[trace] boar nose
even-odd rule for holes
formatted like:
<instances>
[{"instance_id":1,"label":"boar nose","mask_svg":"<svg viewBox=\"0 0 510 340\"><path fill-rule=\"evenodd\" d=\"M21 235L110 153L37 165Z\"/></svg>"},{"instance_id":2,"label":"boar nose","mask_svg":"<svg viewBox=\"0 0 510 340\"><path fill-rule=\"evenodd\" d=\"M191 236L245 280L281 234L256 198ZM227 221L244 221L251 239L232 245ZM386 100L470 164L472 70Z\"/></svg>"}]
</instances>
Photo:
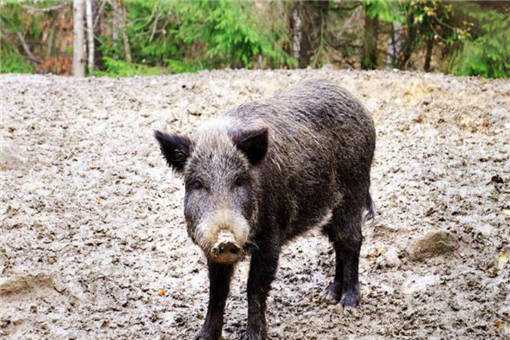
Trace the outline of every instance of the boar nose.
<instances>
[{"instance_id":1,"label":"boar nose","mask_svg":"<svg viewBox=\"0 0 510 340\"><path fill-rule=\"evenodd\" d=\"M211 254L214 260L218 262L230 263L234 262L238 260L242 257L242 249L240 245L236 241L232 233L225 230L221 230L218 235L217 242L212 246L211 250Z\"/></svg>"},{"instance_id":2,"label":"boar nose","mask_svg":"<svg viewBox=\"0 0 510 340\"><path fill-rule=\"evenodd\" d=\"M226 255L236 255L234 256L240 255L241 251L241 249L239 246L232 242L227 241L225 242L221 242L213 247L212 249L213 255L217 256Z\"/></svg>"}]
</instances>

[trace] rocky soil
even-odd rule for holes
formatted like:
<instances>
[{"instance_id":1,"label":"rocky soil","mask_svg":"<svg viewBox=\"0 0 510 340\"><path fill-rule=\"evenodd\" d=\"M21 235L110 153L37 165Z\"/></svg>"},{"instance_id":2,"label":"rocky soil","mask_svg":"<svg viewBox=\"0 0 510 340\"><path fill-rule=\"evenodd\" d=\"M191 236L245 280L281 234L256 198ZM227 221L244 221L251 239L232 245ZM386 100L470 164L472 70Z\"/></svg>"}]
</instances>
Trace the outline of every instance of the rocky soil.
<instances>
[{"instance_id":1,"label":"rocky soil","mask_svg":"<svg viewBox=\"0 0 510 340\"><path fill-rule=\"evenodd\" d=\"M324 298L324 291L333 274L333 252L326 238L315 231L296 240L285 247L269 304L267 317L272 338L297 339L374 336L392 337L510 337L510 82L389 71L361 72L326 69L290 71L216 71L185 75L115 79L103 78L76 79L52 76L0 75L0 338L148 338L189 339L198 331L205 314L208 284L204 258L187 237L182 215L182 185L166 166L151 135L154 128L185 132L201 120L244 102L265 97L304 79L328 78L352 91L374 115L378 136L372 192L378 211L374 222L365 224L360 273L362 302L358 309L344 309ZM238 267L227 307L224 338L238 339L246 324L246 290L247 262Z\"/></svg>"}]
</instances>

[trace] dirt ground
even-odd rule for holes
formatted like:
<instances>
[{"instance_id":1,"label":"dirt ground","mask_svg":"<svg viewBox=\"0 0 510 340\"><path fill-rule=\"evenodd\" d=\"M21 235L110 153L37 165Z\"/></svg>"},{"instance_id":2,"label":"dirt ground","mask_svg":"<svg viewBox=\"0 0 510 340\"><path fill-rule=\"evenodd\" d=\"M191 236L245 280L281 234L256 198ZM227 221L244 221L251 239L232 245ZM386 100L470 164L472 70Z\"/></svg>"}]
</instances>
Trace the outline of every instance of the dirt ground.
<instances>
[{"instance_id":1,"label":"dirt ground","mask_svg":"<svg viewBox=\"0 0 510 340\"><path fill-rule=\"evenodd\" d=\"M328 240L316 231L299 238L285 247L268 305L269 334L274 338L295 339L378 337L510 337L510 82L388 71L361 72L326 69L286 71L218 71L184 75L114 79L0 75L0 183L0 338L148 338L189 339L199 330L206 310L208 282L203 254L187 237L182 214L183 187L166 166L152 136L153 128L185 132L202 120L244 102L266 97L303 79L328 78L352 91L374 115L378 136L371 191L378 211L374 222L365 224L360 273L362 300L359 309L344 309L324 298L324 290L332 278L334 259ZM246 295L247 261L238 266L226 308L224 338L238 339L246 325Z\"/></svg>"}]
</instances>

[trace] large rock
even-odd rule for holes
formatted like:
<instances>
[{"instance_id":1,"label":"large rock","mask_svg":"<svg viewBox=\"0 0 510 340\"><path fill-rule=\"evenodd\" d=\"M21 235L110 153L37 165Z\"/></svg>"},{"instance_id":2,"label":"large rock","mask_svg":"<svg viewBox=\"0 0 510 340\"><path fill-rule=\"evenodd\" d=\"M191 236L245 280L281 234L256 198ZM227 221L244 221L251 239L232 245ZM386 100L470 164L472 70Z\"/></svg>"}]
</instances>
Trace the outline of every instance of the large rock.
<instances>
[{"instance_id":1,"label":"large rock","mask_svg":"<svg viewBox=\"0 0 510 340\"><path fill-rule=\"evenodd\" d=\"M452 253L458 246L454 237L448 232L440 230L434 230L419 238L412 242L407 251L410 259L414 261L419 261L438 256Z\"/></svg>"}]
</instances>

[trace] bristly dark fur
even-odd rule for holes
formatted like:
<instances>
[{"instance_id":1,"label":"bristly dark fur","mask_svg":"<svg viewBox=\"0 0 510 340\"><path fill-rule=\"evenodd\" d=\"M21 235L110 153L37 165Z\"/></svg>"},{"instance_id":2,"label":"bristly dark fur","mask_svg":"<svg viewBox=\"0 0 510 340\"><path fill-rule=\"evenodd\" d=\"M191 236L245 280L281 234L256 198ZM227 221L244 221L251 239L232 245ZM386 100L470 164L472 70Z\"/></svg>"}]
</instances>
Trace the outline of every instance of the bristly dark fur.
<instances>
[{"instance_id":1,"label":"bristly dark fur","mask_svg":"<svg viewBox=\"0 0 510 340\"><path fill-rule=\"evenodd\" d=\"M361 227L364 217L373 215L373 204L370 195L370 170L374 153L376 136L372 118L361 104L345 90L327 81L316 80L303 83L266 101L245 104L228 112L213 124L206 124L193 135L193 148L184 164L179 157L177 164L169 160L170 165L184 172L185 181L198 175L214 183L223 194L220 199L230 202L244 201L239 208L250 223L249 244L253 243L248 284L248 320L247 339L261 339L267 336L265 313L267 296L276 272L281 246L293 238L314 227L320 227L333 244L336 256L335 278L328 288L331 295L345 306L356 306L359 300L358 261L362 238ZM198 337L216 339L221 335L224 309L233 265L224 265L209 261L210 299L206 320ZM247 183L241 197L231 194L220 187L229 182L224 179L236 177L245 176ZM203 207L185 198L185 213L188 222L203 212ZM258 136L254 131L265 133L265 138L251 140L250 144L239 147L241 133L251 137ZM183 144L178 139L169 150ZM188 223L190 235L194 234L192 223ZM163 143L169 138L158 138L163 149ZM209 200L206 206L216 204Z\"/></svg>"}]
</instances>

